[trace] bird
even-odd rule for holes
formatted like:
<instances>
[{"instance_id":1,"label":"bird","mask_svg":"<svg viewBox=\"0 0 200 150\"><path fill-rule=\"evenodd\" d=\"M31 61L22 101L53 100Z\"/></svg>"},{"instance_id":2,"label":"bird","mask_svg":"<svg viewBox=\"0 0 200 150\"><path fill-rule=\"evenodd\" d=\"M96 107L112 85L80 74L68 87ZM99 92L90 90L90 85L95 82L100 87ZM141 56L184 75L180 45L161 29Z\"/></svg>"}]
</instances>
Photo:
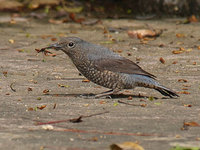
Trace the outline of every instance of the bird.
<instances>
[{"instance_id":1,"label":"bird","mask_svg":"<svg viewBox=\"0 0 200 150\"><path fill-rule=\"evenodd\" d=\"M72 61L75 66L80 72L84 76L89 80L101 86L102 86L107 88L111 90L95 95L95 98L98 98L111 95L116 94L120 91L126 89L133 89L136 87L142 87L147 88L154 89L161 93L162 95L170 97L170 98L179 97L174 91L162 85L156 80L156 76L144 70L138 65L132 61L124 57L123 57L107 48L103 46L91 43L81 39L77 37L63 37L59 42L52 44L45 48L41 49L41 51L48 49L60 50L67 54Z\"/></svg>"}]
</instances>

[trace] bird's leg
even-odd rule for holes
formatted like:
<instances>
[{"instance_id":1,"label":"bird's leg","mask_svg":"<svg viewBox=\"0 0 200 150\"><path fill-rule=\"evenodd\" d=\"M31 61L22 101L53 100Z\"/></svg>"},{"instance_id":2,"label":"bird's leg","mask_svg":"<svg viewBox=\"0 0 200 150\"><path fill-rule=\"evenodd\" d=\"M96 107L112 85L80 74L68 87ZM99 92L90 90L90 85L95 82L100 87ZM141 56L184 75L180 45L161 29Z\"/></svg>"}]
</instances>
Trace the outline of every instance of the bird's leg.
<instances>
[{"instance_id":1,"label":"bird's leg","mask_svg":"<svg viewBox=\"0 0 200 150\"><path fill-rule=\"evenodd\" d=\"M113 94L115 94L121 90L119 89L113 89L115 90L110 90L99 94L95 95L95 98L98 98L106 96Z\"/></svg>"}]
</instances>

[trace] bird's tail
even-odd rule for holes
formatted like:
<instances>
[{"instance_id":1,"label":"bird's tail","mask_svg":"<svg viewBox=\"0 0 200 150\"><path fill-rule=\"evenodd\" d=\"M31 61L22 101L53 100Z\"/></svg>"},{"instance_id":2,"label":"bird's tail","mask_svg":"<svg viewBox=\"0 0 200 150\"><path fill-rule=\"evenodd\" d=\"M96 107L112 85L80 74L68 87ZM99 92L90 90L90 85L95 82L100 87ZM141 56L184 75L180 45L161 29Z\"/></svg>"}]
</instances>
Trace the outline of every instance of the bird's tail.
<instances>
[{"instance_id":1,"label":"bird's tail","mask_svg":"<svg viewBox=\"0 0 200 150\"><path fill-rule=\"evenodd\" d=\"M166 87L161 85L159 82L152 78L147 76L137 75L130 75L132 76L127 76L131 78L127 81L129 81L128 83L134 86L132 87L134 87L136 83L137 86L144 87L154 89L158 91L163 95L165 96L169 96L171 98L175 97L179 97L179 95L178 95L173 91L170 89ZM133 82L130 82L131 81Z\"/></svg>"},{"instance_id":2,"label":"bird's tail","mask_svg":"<svg viewBox=\"0 0 200 150\"><path fill-rule=\"evenodd\" d=\"M163 86L158 86L154 88L161 93L161 94L165 96L169 96L171 98L175 97L173 96L179 97L179 95L178 95L173 91Z\"/></svg>"}]
</instances>

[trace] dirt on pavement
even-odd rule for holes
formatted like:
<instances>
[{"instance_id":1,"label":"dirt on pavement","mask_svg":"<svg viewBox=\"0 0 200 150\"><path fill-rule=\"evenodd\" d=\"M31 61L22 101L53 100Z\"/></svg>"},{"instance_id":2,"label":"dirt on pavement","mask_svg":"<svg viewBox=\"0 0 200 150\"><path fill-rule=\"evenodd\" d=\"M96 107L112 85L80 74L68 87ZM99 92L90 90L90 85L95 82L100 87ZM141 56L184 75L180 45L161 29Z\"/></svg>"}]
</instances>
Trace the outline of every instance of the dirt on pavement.
<instances>
[{"instance_id":1,"label":"dirt on pavement","mask_svg":"<svg viewBox=\"0 0 200 150\"><path fill-rule=\"evenodd\" d=\"M88 149L108 149L112 143L136 142L146 150L170 150L173 146L194 147L200 147L200 80L200 23L180 24L176 22L185 20L180 18L175 19L149 20L134 20L128 19L108 20L102 20L100 23L90 26L71 23L53 24L38 20L22 20L12 24L4 22L0 22L0 97L0 149L38 149L55 149L59 150L70 149L75 149L79 150ZM102 45L108 47L123 56L139 64L143 69L157 76L157 80L164 85L172 89L178 93L180 97L172 99L163 96L155 90L142 88L119 92L124 94L116 96L111 99L95 99L91 96L83 95L86 94L95 94L108 90L90 82L82 82L85 78L81 76L68 57L60 51L52 51L56 56L45 56L41 53L38 54L34 49L44 47L56 42L61 36L76 36L93 43ZM163 33L154 40L142 41L136 38L130 38L126 30L147 29L145 28L162 29ZM46 125L37 125L36 123L41 122L58 121L60 120L66 120L68 121ZM75 123L68 120L81 116L88 116L82 118L82 122ZM105 29L114 28L115 32L105 33ZM161 57L165 60L164 64L159 61ZM91 116L90 115L103 112L107 112L102 114ZM179 51L182 50L179 54L174 54L173 51Z\"/></svg>"}]
</instances>

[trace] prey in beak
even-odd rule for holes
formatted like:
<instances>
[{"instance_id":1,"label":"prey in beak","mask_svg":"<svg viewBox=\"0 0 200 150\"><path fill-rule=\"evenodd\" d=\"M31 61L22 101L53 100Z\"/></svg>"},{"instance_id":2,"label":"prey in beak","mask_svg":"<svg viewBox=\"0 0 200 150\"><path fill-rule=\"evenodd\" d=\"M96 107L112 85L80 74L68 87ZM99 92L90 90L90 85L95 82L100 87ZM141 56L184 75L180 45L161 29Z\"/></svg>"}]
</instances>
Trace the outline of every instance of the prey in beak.
<instances>
[{"instance_id":1,"label":"prey in beak","mask_svg":"<svg viewBox=\"0 0 200 150\"><path fill-rule=\"evenodd\" d=\"M56 54L54 54L46 49L52 49L57 50L57 51L61 49L61 47L59 43L55 43L53 44L52 44L47 47L46 47L39 49L35 49L38 53L42 52L46 55L56 56Z\"/></svg>"}]
</instances>

